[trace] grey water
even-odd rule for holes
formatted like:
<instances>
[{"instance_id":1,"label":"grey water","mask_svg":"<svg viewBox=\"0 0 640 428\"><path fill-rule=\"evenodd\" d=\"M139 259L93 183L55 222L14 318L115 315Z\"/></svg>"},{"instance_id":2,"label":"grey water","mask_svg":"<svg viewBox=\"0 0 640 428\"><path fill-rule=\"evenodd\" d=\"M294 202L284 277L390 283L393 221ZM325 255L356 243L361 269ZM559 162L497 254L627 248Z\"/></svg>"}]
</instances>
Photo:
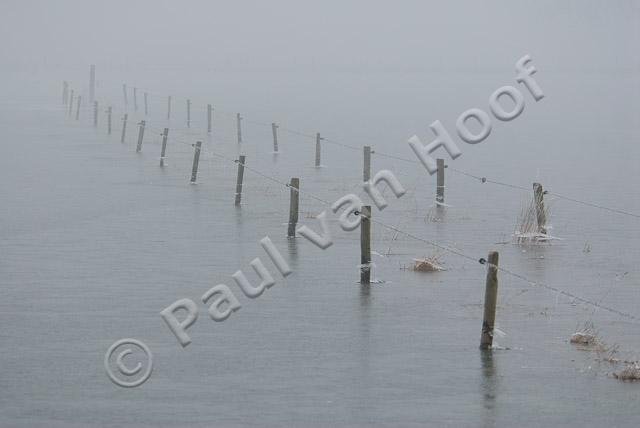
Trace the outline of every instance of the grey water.
<instances>
[{"instance_id":1,"label":"grey water","mask_svg":"<svg viewBox=\"0 0 640 428\"><path fill-rule=\"evenodd\" d=\"M622 365L601 361L606 355L576 348L568 340L585 322L592 322L606 345L618 345L617 359L640 359L638 250L639 218L609 211L602 207L638 214L640 85L638 52L638 3L486 3L483 8L464 2L465 7L494 23L491 31L461 11L464 28L452 28L438 45L421 46L417 32L401 52L376 62L377 52L365 36L349 33L349 18L359 22L384 52L395 52L398 35L385 38L367 25L385 22L385 31L410 31L422 22L407 5L386 16L382 6L374 5L370 22L351 4L333 23L357 53L351 58L336 36L325 43L305 34L317 57L303 55L289 68L254 69L252 61L270 61L255 46L241 45L252 53L237 69L226 63L195 67L169 57L163 62L113 64L105 59L97 63L98 128L94 128L88 89L89 54L67 65L19 63L0 72L4 96L0 103L0 292L0 427L196 426L522 426L636 427L640 422L640 384L613 379ZM375 285L359 285L360 231L343 232L329 204L351 192L370 202L362 190L362 148L373 146L373 171L392 170L408 192L400 199L385 191L389 207L373 211L372 242ZM492 121L492 134L479 145L464 144L454 132L457 116L472 106L488 111L488 95L505 84L519 88L525 97L525 111L511 122ZM445 209L435 209L435 179L419 164L386 156L416 160L406 140L416 133L425 143L433 137L427 125L440 119L464 152L457 160L447 159ZM122 388L109 381L103 361L108 348L122 337L142 340L154 354L151 378L137 388ZM554 242L524 246L511 243L521 209L532 199L532 191L480 181L457 171L528 189L537 181L546 188ZM486 270L477 260L499 250L501 267L530 281L500 271L496 326L505 334L490 353L479 350ZM323 251L302 237L286 238L291 177L301 178L300 223L319 231L316 215L327 210L334 245ZM160 310L185 297L198 304L199 319L187 330L192 343L183 348L160 317ZM246 299L230 276L239 269L257 282L249 263L260 256L277 283L257 299ZM227 284L243 306L222 323L211 320L201 296L216 284ZM515 61L529 53L545 97L537 102L515 78ZM283 279L258 242L268 235L294 272ZM60 103L63 79L84 97L79 121ZM247 157L241 207L233 206L238 152ZM436 255L446 270L434 273L412 272L413 259ZM195 141L204 141L196 185L189 184ZM123 104L121 84L138 88L138 110ZM165 168L159 168L161 130L170 127ZM322 168L313 168L316 131L322 134ZM135 153L138 121L147 120L142 153ZM279 123L280 154L272 154L271 122ZM438 5L438 17L455 23L455 7ZM214 104L213 133L206 134L206 103ZM236 111L244 116L242 146L236 142ZM105 108L113 105L113 134L107 136ZM123 113L130 115L125 144L119 143ZM186 98L192 99L192 127L186 128ZM325 66L321 60L334 48L338 64ZM218 40L213 44L233 59L232 49ZM172 118L166 119L167 96L172 94ZM557 197L553 193L600 206L587 206ZM447 27L441 22L425 33L432 35ZM143 93L148 92L149 114L144 116ZM144 356L136 353L124 359L131 365ZM206 20L190 12L184 16L197 23ZM287 45L287 34L269 35ZM188 34L183 43L197 43L197 36ZM615 309L612 313L580 299ZM335 15L314 8L325 19Z\"/></svg>"}]
</instances>

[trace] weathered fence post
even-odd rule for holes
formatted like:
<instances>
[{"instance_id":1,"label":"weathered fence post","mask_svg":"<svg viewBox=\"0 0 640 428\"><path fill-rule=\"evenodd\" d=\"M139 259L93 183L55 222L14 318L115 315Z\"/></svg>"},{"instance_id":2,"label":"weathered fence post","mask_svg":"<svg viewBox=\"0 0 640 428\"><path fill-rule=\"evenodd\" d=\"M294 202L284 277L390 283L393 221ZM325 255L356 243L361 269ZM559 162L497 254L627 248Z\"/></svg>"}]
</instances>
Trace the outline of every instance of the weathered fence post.
<instances>
[{"instance_id":1,"label":"weathered fence post","mask_svg":"<svg viewBox=\"0 0 640 428\"><path fill-rule=\"evenodd\" d=\"M487 265L486 286L485 291L484 310L480 345L480 349L491 349L492 345L494 330L497 299L498 283L497 273L498 269L499 253L494 251L489 253L486 263Z\"/></svg>"},{"instance_id":2,"label":"weathered fence post","mask_svg":"<svg viewBox=\"0 0 640 428\"><path fill-rule=\"evenodd\" d=\"M370 284L371 262L371 224L370 220L371 214L371 206L362 206L362 210L359 214L361 217L361 255L360 278L360 284Z\"/></svg>"},{"instance_id":3,"label":"weathered fence post","mask_svg":"<svg viewBox=\"0 0 640 428\"><path fill-rule=\"evenodd\" d=\"M437 172L436 195L436 205L440 205L444 203L444 194L445 186L444 182L445 178L445 168L444 159L437 159Z\"/></svg>"},{"instance_id":4,"label":"weathered fence post","mask_svg":"<svg viewBox=\"0 0 640 428\"><path fill-rule=\"evenodd\" d=\"M200 154L202 142L201 141L197 141L195 145L195 149L193 162L191 180L191 184L195 184L196 183L198 168Z\"/></svg>"},{"instance_id":5,"label":"weathered fence post","mask_svg":"<svg viewBox=\"0 0 640 428\"><path fill-rule=\"evenodd\" d=\"M273 149L274 153L278 153L278 137L277 133L278 125L275 123L271 123L272 127L273 143Z\"/></svg>"},{"instance_id":6,"label":"weathered fence post","mask_svg":"<svg viewBox=\"0 0 640 428\"><path fill-rule=\"evenodd\" d=\"M369 146L364 146L363 149L364 158L363 169L363 181L366 182L370 180L371 162L371 147Z\"/></svg>"},{"instance_id":7,"label":"weathered fence post","mask_svg":"<svg viewBox=\"0 0 640 428\"><path fill-rule=\"evenodd\" d=\"M235 204L236 206L240 205L241 201L241 197L243 184L243 178L245 161L246 157L244 155L240 155L238 161L237 180L235 198Z\"/></svg>"},{"instance_id":8,"label":"weathered fence post","mask_svg":"<svg viewBox=\"0 0 640 428\"><path fill-rule=\"evenodd\" d=\"M207 106L207 133L211 133L212 129L212 106L213 105L209 104Z\"/></svg>"},{"instance_id":9,"label":"weathered fence post","mask_svg":"<svg viewBox=\"0 0 640 428\"><path fill-rule=\"evenodd\" d=\"M171 105L172 97L170 96L168 96L167 102L168 100L167 107L167 120L170 120L171 114Z\"/></svg>"},{"instance_id":10,"label":"weathered fence post","mask_svg":"<svg viewBox=\"0 0 640 428\"><path fill-rule=\"evenodd\" d=\"M125 107L128 106L128 102L127 85L125 84L122 85L123 89L124 103Z\"/></svg>"},{"instance_id":11,"label":"weathered fence post","mask_svg":"<svg viewBox=\"0 0 640 428\"><path fill-rule=\"evenodd\" d=\"M316 135L315 157L315 167L320 167L321 163L321 143L320 143L323 138L321 136L319 132Z\"/></svg>"},{"instance_id":12,"label":"weathered fence post","mask_svg":"<svg viewBox=\"0 0 640 428\"><path fill-rule=\"evenodd\" d=\"M136 112L138 111L137 94L137 87L134 87L133 89L133 93L134 111Z\"/></svg>"},{"instance_id":13,"label":"weathered fence post","mask_svg":"<svg viewBox=\"0 0 640 428\"><path fill-rule=\"evenodd\" d=\"M187 124L187 128L190 128L191 118L191 100L189 99L186 100Z\"/></svg>"},{"instance_id":14,"label":"weathered fence post","mask_svg":"<svg viewBox=\"0 0 640 428\"><path fill-rule=\"evenodd\" d=\"M237 138L238 144L241 144L242 142L242 133L241 124L242 118L239 112L236 116L237 126Z\"/></svg>"},{"instance_id":15,"label":"weathered fence post","mask_svg":"<svg viewBox=\"0 0 640 428\"><path fill-rule=\"evenodd\" d=\"M63 105L65 105L66 106L68 102L69 90L69 85L67 81L63 81L63 90L62 95Z\"/></svg>"},{"instance_id":16,"label":"weathered fence post","mask_svg":"<svg viewBox=\"0 0 640 428\"><path fill-rule=\"evenodd\" d=\"M93 124L96 129L98 125L98 101L94 101L94 111Z\"/></svg>"},{"instance_id":17,"label":"weathered fence post","mask_svg":"<svg viewBox=\"0 0 640 428\"><path fill-rule=\"evenodd\" d=\"M144 95L144 104L145 116L149 115L148 114L148 94L145 90Z\"/></svg>"},{"instance_id":18,"label":"weathered fence post","mask_svg":"<svg viewBox=\"0 0 640 428\"><path fill-rule=\"evenodd\" d=\"M110 105L107 110L107 125L108 135L111 135L112 131L112 108Z\"/></svg>"},{"instance_id":19,"label":"weathered fence post","mask_svg":"<svg viewBox=\"0 0 640 428\"><path fill-rule=\"evenodd\" d=\"M74 97L74 91L72 88L71 91L69 101L69 106L68 115L71 116L72 114L73 105Z\"/></svg>"},{"instance_id":20,"label":"weathered fence post","mask_svg":"<svg viewBox=\"0 0 640 428\"><path fill-rule=\"evenodd\" d=\"M547 233L546 222L546 216L544 204L544 192L541 184L537 183L533 183L534 199L538 229L538 233L545 234Z\"/></svg>"},{"instance_id":21,"label":"weathered fence post","mask_svg":"<svg viewBox=\"0 0 640 428\"><path fill-rule=\"evenodd\" d=\"M162 144L160 162L160 166L163 167L165 166L165 160L166 148L168 136L169 128L164 128L164 130L162 136Z\"/></svg>"},{"instance_id":22,"label":"weathered fence post","mask_svg":"<svg viewBox=\"0 0 640 428\"><path fill-rule=\"evenodd\" d=\"M291 178L290 186L290 208L289 217L288 230L287 237L295 237L296 235L295 231L298 220L299 202L299 178Z\"/></svg>"},{"instance_id":23,"label":"weathered fence post","mask_svg":"<svg viewBox=\"0 0 640 428\"><path fill-rule=\"evenodd\" d=\"M91 64L93 65L90 65L90 69L89 96L89 101L92 102L95 100L95 65Z\"/></svg>"},{"instance_id":24,"label":"weathered fence post","mask_svg":"<svg viewBox=\"0 0 640 428\"><path fill-rule=\"evenodd\" d=\"M136 152L137 153L141 152L143 141L144 133L146 122L145 120L141 120L139 124L139 131Z\"/></svg>"},{"instance_id":25,"label":"weathered fence post","mask_svg":"<svg viewBox=\"0 0 640 428\"><path fill-rule=\"evenodd\" d=\"M78 120L79 120L80 114L80 110L81 106L82 96L78 96L77 99L77 104L76 115L75 119Z\"/></svg>"},{"instance_id":26,"label":"weathered fence post","mask_svg":"<svg viewBox=\"0 0 640 428\"><path fill-rule=\"evenodd\" d=\"M121 137L121 143L124 143L125 141L126 129L127 127L128 115L129 114L125 113L123 119L122 118L123 123Z\"/></svg>"}]
</instances>

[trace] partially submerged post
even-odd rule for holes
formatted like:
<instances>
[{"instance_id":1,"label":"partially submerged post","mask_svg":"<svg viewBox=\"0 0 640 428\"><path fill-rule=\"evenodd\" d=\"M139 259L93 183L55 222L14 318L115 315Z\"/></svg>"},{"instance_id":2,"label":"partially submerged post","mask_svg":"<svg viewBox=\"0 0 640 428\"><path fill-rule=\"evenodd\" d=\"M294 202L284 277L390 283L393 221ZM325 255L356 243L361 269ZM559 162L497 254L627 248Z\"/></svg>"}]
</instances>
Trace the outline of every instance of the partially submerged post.
<instances>
[{"instance_id":1,"label":"partially submerged post","mask_svg":"<svg viewBox=\"0 0 640 428\"><path fill-rule=\"evenodd\" d=\"M363 181L366 182L370 180L371 162L371 147L369 146L364 146L363 149L363 156L364 154L363 163Z\"/></svg>"},{"instance_id":2,"label":"partially submerged post","mask_svg":"<svg viewBox=\"0 0 640 428\"><path fill-rule=\"evenodd\" d=\"M144 104L145 116L149 115L148 114L148 94L145 90L144 95Z\"/></svg>"},{"instance_id":3,"label":"partially submerged post","mask_svg":"<svg viewBox=\"0 0 640 428\"><path fill-rule=\"evenodd\" d=\"M190 128L191 118L191 100L189 99L186 100L187 116L187 128Z\"/></svg>"},{"instance_id":4,"label":"partially submerged post","mask_svg":"<svg viewBox=\"0 0 640 428\"><path fill-rule=\"evenodd\" d=\"M125 113L123 119L122 118L123 123L121 137L121 143L124 143L125 141L126 129L127 127L128 115L129 114Z\"/></svg>"},{"instance_id":5,"label":"partially submerged post","mask_svg":"<svg viewBox=\"0 0 640 428\"><path fill-rule=\"evenodd\" d=\"M200 154L202 143L201 141L197 141L195 145L195 149L193 162L191 180L191 184L195 184L196 183L198 168Z\"/></svg>"},{"instance_id":6,"label":"partially submerged post","mask_svg":"<svg viewBox=\"0 0 640 428\"><path fill-rule=\"evenodd\" d=\"M207 133L211 133L212 129L212 106L213 105L209 104L207 106Z\"/></svg>"},{"instance_id":7,"label":"partially submerged post","mask_svg":"<svg viewBox=\"0 0 640 428\"><path fill-rule=\"evenodd\" d=\"M170 120L171 114L171 105L172 97L170 96L168 96L167 103L167 120Z\"/></svg>"},{"instance_id":8,"label":"partially submerged post","mask_svg":"<svg viewBox=\"0 0 640 428\"><path fill-rule=\"evenodd\" d=\"M83 96L78 96L77 101L76 117L74 118L77 120L79 120L80 112L82 97Z\"/></svg>"},{"instance_id":9,"label":"partially submerged post","mask_svg":"<svg viewBox=\"0 0 640 428\"><path fill-rule=\"evenodd\" d=\"M107 110L107 125L108 135L111 135L112 129L112 108L110 105Z\"/></svg>"},{"instance_id":10,"label":"partially submerged post","mask_svg":"<svg viewBox=\"0 0 640 428\"><path fill-rule=\"evenodd\" d=\"M484 311L482 327L480 349L491 349L492 345L495 322L496 305L497 301L498 281L497 276L499 256L498 252L493 251L489 253L487 262L481 259L481 261L487 264L486 286L485 291Z\"/></svg>"},{"instance_id":11,"label":"partially submerged post","mask_svg":"<svg viewBox=\"0 0 640 428\"><path fill-rule=\"evenodd\" d=\"M125 109L128 104L127 86L128 85L124 84L122 85L123 89L124 103L125 107Z\"/></svg>"},{"instance_id":12,"label":"partially submerged post","mask_svg":"<svg viewBox=\"0 0 640 428\"><path fill-rule=\"evenodd\" d=\"M273 149L274 153L278 153L278 137L277 133L278 125L275 123L271 123L272 127L273 143Z\"/></svg>"},{"instance_id":13,"label":"partially submerged post","mask_svg":"<svg viewBox=\"0 0 640 428\"><path fill-rule=\"evenodd\" d=\"M69 85L67 81L63 81L63 88L62 97L63 105L67 105L68 104L69 90Z\"/></svg>"},{"instance_id":14,"label":"partially submerged post","mask_svg":"<svg viewBox=\"0 0 640 428\"><path fill-rule=\"evenodd\" d=\"M139 131L137 144L136 151L137 153L141 152L143 141L144 134L146 122L145 120L141 120L139 124Z\"/></svg>"},{"instance_id":15,"label":"partially submerged post","mask_svg":"<svg viewBox=\"0 0 640 428\"><path fill-rule=\"evenodd\" d=\"M322 138L319 132L316 135L315 159L315 167L320 167L321 163L321 143Z\"/></svg>"},{"instance_id":16,"label":"partially submerged post","mask_svg":"<svg viewBox=\"0 0 640 428\"><path fill-rule=\"evenodd\" d=\"M138 111L137 94L137 89L135 86L133 89L133 95L134 107L134 111L136 112Z\"/></svg>"},{"instance_id":17,"label":"partially submerged post","mask_svg":"<svg viewBox=\"0 0 640 428\"><path fill-rule=\"evenodd\" d=\"M371 262L371 225L370 221L371 215L371 206L363 206L362 210L359 214L361 217L361 254L360 277L360 283L366 285L370 284Z\"/></svg>"},{"instance_id":18,"label":"partially submerged post","mask_svg":"<svg viewBox=\"0 0 640 428\"><path fill-rule=\"evenodd\" d=\"M91 64L93 65L90 65L90 69L89 96L89 101L92 102L95 100L95 65Z\"/></svg>"},{"instance_id":19,"label":"partially submerged post","mask_svg":"<svg viewBox=\"0 0 640 428\"><path fill-rule=\"evenodd\" d=\"M241 124L242 118L239 112L236 116L237 128L237 138L238 144L241 144L242 142L242 133Z\"/></svg>"},{"instance_id":20,"label":"partially submerged post","mask_svg":"<svg viewBox=\"0 0 640 428\"><path fill-rule=\"evenodd\" d=\"M73 105L74 97L74 91L72 88L71 91L69 102L69 106L68 115L71 116L72 114Z\"/></svg>"},{"instance_id":21,"label":"partially submerged post","mask_svg":"<svg viewBox=\"0 0 640 428\"><path fill-rule=\"evenodd\" d=\"M445 176L445 168L444 159L437 159L437 172L436 195L436 205L441 206L444 202L444 194L445 186L444 182Z\"/></svg>"},{"instance_id":22,"label":"partially submerged post","mask_svg":"<svg viewBox=\"0 0 640 428\"><path fill-rule=\"evenodd\" d=\"M93 124L96 129L98 125L98 102L96 101L94 101L94 111Z\"/></svg>"},{"instance_id":23,"label":"partially submerged post","mask_svg":"<svg viewBox=\"0 0 640 428\"><path fill-rule=\"evenodd\" d=\"M290 186L290 207L288 227L287 237L295 237L295 231L297 224L298 220L299 202L299 178L291 178Z\"/></svg>"},{"instance_id":24,"label":"partially submerged post","mask_svg":"<svg viewBox=\"0 0 640 428\"><path fill-rule=\"evenodd\" d=\"M538 233L543 234L547 234L546 220L546 216L544 204L544 192L541 184L537 183L533 183L534 197L534 201L536 212L536 216L538 228Z\"/></svg>"},{"instance_id":25,"label":"partially submerged post","mask_svg":"<svg viewBox=\"0 0 640 428\"><path fill-rule=\"evenodd\" d=\"M235 197L235 206L239 206L241 202L241 198L243 183L243 178L245 161L246 157L244 155L240 155L239 160L235 161L238 163L237 178L236 190Z\"/></svg>"},{"instance_id":26,"label":"partially submerged post","mask_svg":"<svg viewBox=\"0 0 640 428\"><path fill-rule=\"evenodd\" d=\"M162 136L162 144L160 162L160 166L163 167L165 166L165 160L166 148L168 136L169 128L164 128L164 130Z\"/></svg>"}]
</instances>

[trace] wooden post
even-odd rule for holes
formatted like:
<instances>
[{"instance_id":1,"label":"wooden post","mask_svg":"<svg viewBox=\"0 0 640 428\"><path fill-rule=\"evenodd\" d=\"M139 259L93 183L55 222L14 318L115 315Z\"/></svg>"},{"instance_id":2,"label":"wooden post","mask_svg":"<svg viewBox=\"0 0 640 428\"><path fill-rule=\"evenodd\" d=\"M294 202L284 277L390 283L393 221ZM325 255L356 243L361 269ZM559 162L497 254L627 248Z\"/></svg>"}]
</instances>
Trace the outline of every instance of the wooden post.
<instances>
[{"instance_id":1,"label":"wooden post","mask_svg":"<svg viewBox=\"0 0 640 428\"><path fill-rule=\"evenodd\" d=\"M127 127L128 115L129 114L125 113L123 119L122 118L123 122L121 137L121 143L124 143L125 141L126 129Z\"/></svg>"},{"instance_id":2,"label":"wooden post","mask_svg":"<svg viewBox=\"0 0 640 428\"><path fill-rule=\"evenodd\" d=\"M239 206L241 202L241 197L243 184L243 180L244 168L246 156L240 155L238 160L237 181L235 197L235 206Z\"/></svg>"},{"instance_id":3,"label":"wooden post","mask_svg":"<svg viewBox=\"0 0 640 428\"><path fill-rule=\"evenodd\" d=\"M315 158L315 167L320 167L321 157L321 145L320 141L322 140L320 133L317 133L316 137Z\"/></svg>"},{"instance_id":4,"label":"wooden post","mask_svg":"<svg viewBox=\"0 0 640 428\"><path fill-rule=\"evenodd\" d=\"M481 336L480 349L491 349L492 345L495 320L498 286L497 269L499 258L499 252L491 251L488 256L484 307L484 311Z\"/></svg>"},{"instance_id":5,"label":"wooden post","mask_svg":"<svg viewBox=\"0 0 640 428\"><path fill-rule=\"evenodd\" d=\"M274 153L278 153L278 137L277 132L278 126L276 123L272 123L273 146L273 149Z\"/></svg>"},{"instance_id":6,"label":"wooden post","mask_svg":"<svg viewBox=\"0 0 640 428\"><path fill-rule=\"evenodd\" d=\"M360 270L361 272L360 279L361 284L370 285L371 257L371 225L370 221L371 213L371 206L363 206L360 214L361 218L361 265Z\"/></svg>"},{"instance_id":7,"label":"wooden post","mask_svg":"<svg viewBox=\"0 0 640 428\"><path fill-rule=\"evenodd\" d=\"M195 145L195 149L193 162L191 180L191 184L195 184L196 182L198 167L201 148L202 143L201 141L197 141Z\"/></svg>"},{"instance_id":8,"label":"wooden post","mask_svg":"<svg viewBox=\"0 0 640 428\"><path fill-rule=\"evenodd\" d=\"M238 144L241 144L242 142L242 133L241 124L242 118L239 112L236 116L237 122L237 138Z\"/></svg>"},{"instance_id":9,"label":"wooden post","mask_svg":"<svg viewBox=\"0 0 640 428\"><path fill-rule=\"evenodd\" d=\"M190 116L191 110L191 103L190 99L188 99L186 100L187 116L187 128L190 128L190 120L191 114Z\"/></svg>"},{"instance_id":10,"label":"wooden post","mask_svg":"<svg viewBox=\"0 0 640 428\"><path fill-rule=\"evenodd\" d=\"M168 96L167 113L167 120L170 120L171 114L171 105L172 97L170 96Z\"/></svg>"},{"instance_id":11,"label":"wooden post","mask_svg":"<svg viewBox=\"0 0 640 428\"><path fill-rule=\"evenodd\" d=\"M445 186L444 182L445 176L445 168L444 159L437 159L437 172L436 195L436 205L444 204L444 194Z\"/></svg>"},{"instance_id":12,"label":"wooden post","mask_svg":"<svg viewBox=\"0 0 640 428\"><path fill-rule=\"evenodd\" d=\"M112 108L110 105L107 110L107 123L108 135L111 135L112 129Z\"/></svg>"},{"instance_id":13,"label":"wooden post","mask_svg":"<svg viewBox=\"0 0 640 428\"><path fill-rule=\"evenodd\" d=\"M71 116L72 114L73 105L74 97L74 91L75 90L71 89L71 92L69 100L69 106L68 115Z\"/></svg>"},{"instance_id":14,"label":"wooden post","mask_svg":"<svg viewBox=\"0 0 640 428\"><path fill-rule=\"evenodd\" d=\"M213 105L209 104L207 106L207 133L211 133L212 129L212 106Z\"/></svg>"},{"instance_id":15,"label":"wooden post","mask_svg":"<svg viewBox=\"0 0 640 428\"><path fill-rule=\"evenodd\" d=\"M65 107L68 103L69 91L69 85L67 81L63 81L63 90L62 95L63 105L65 105Z\"/></svg>"},{"instance_id":16,"label":"wooden post","mask_svg":"<svg viewBox=\"0 0 640 428\"><path fill-rule=\"evenodd\" d=\"M122 85L123 89L124 103L125 107L128 106L128 100L127 89L127 85L125 84Z\"/></svg>"},{"instance_id":17,"label":"wooden post","mask_svg":"<svg viewBox=\"0 0 640 428\"><path fill-rule=\"evenodd\" d=\"M148 93L146 92L144 92L144 104L145 116L149 115L148 114Z\"/></svg>"},{"instance_id":18,"label":"wooden post","mask_svg":"<svg viewBox=\"0 0 640 428\"><path fill-rule=\"evenodd\" d=\"M370 180L371 162L371 147L369 146L364 146L363 150L364 154L363 175L363 181L366 182Z\"/></svg>"},{"instance_id":19,"label":"wooden post","mask_svg":"<svg viewBox=\"0 0 640 428\"><path fill-rule=\"evenodd\" d=\"M93 65L90 65L90 70L89 97L89 101L92 102L95 100L95 65L91 64Z\"/></svg>"},{"instance_id":20,"label":"wooden post","mask_svg":"<svg viewBox=\"0 0 640 428\"><path fill-rule=\"evenodd\" d=\"M98 125L98 102L96 101L94 101L94 111L93 124L96 129Z\"/></svg>"},{"instance_id":21,"label":"wooden post","mask_svg":"<svg viewBox=\"0 0 640 428\"><path fill-rule=\"evenodd\" d=\"M81 106L82 96L78 96L77 99L77 104L76 115L75 119L78 120L79 120L80 114L80 110Z\"/></svg>"},{"instance_id":22,"label":"wooden post","mask_svg":"<svg viewBox=\"0 0 640 428\"><path fill-rule=\"evenodd\" d=\"M291 178L290 186L290 208L288 228L288 237L295 237L296 235L295 231L297 224L298 220L299 202L299 178Z\"/></svg>"},{"instance_id":23,"label":"wooden post","mask_svg":"<svg viewBox=\"0 0 640 428\"><path fill-rule=\"evenodd\" d=\"M133 93L134 111L136 112L138 111L137 94L137 87L134 87L133 89Z\"/></svg>"},{"instance_id":24,"label":"wooden post","mask_svg":"<svg viewBox=\"0 0 640 428\"><path fill-rule=\"evenodd\" d=\"M166 148L168 136L169 128L164 128L164 131L162 135L162 144L160 162L160 166L163 167L165 166L165 160Z\"/></svg>"},{"instance_id":25,"label":"wooden post","mask_svg":"<svg viewBox=\"0 0 640 428\"><path fill-rule=\"evenodd\" d=\"M141 152L143 141L144 133L146 122L145 120L141 120L139 124L139 133L138 138L136 151L137 153Z\"/></svg>"},{"instance_id":26,"label":"wooden post","mask_svg":"<svg viewBox=\"0 0 640 428\"><path fill-rule=\"evenodd\" d=\"M538 226L538 232L542 234L547 234L546 221L546 216L544 204L544 193L541 184L537 183L533 183L534 197L534 201L535 205L537 222Z\"/></svg>"}]
</instances>

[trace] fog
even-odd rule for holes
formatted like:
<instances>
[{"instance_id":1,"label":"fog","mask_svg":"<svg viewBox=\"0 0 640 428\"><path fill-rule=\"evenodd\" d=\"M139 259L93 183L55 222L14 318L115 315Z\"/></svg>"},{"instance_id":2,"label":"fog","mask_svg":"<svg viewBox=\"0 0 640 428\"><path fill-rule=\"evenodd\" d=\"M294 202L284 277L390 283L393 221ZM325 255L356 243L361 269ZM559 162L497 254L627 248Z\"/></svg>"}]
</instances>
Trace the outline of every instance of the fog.
<instances>
[{"instance_id":1,"label":"fog","mask_svg":"<svg viewBox=\"0 0 640 428\"><path fill-rule=\"evenodd\" d=\"M0 314L0 427L118 426L329 427L518 426L639 427L639 383L619 380L625 369L640 378L639 292L640 182L640 1L178 1L0 0ZM431 154L446 168L428 172L409 141L432 142L437 119L462 152L457 158L441 146ZM368 223L355 213L356 229L346 228L331 204L348 194L373 208ZM382 170L404 189L377 184L388 204L383 210L364 180ZM490 96L505 87L522 98L502 96L500 107L516 113L499 117ZM95 104L90 101L90 65L96 69ZM472 108L477 120L458 119ZM302 229L324 234L314 241ZM484 138L464 138L487 130Z\"/></svg>"},{"instance_id":2,"label":"fog","mask_svg":"<svg viewBox=\"0 0 640 428\"><path fill-rule=\"evenodd\" d=\"M482 71L499 69L507 62L526 51L543 63L547 71L585 72L602 71L637 71L640 63L636 54L639 35L640 4L636 1L510 1L321 1L121 1L56 1L6 0L2 2L0 59L4 68L46 67L71 68L95 62L99 68L116 67L136 69L190 67L226 71L296 70L335 71Z\"/></svg>"}]
</instances>

